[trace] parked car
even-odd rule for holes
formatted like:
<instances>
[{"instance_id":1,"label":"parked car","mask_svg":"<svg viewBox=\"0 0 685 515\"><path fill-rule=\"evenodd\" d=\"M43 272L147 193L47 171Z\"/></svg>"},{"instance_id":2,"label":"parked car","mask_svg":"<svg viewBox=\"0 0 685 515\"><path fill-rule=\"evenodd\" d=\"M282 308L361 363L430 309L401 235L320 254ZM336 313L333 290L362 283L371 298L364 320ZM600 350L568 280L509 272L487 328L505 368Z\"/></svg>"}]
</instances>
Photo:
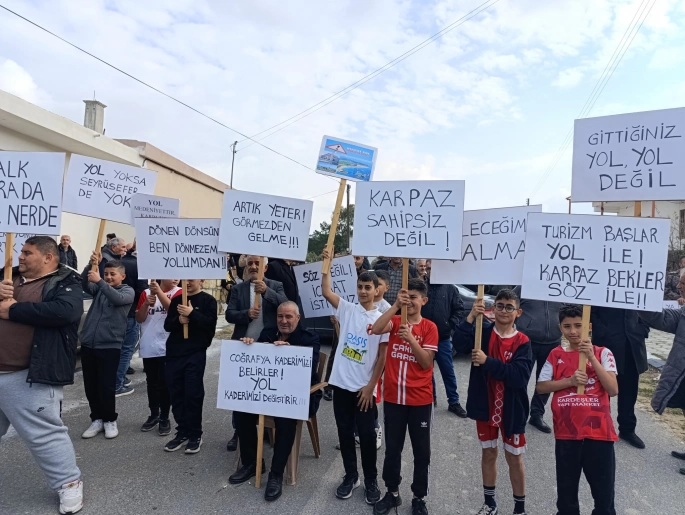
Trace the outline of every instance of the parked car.
<instances>
[{"instance_id":1,"label":"parked car","mask_svg":"<svg viewBox=\"0 0 685 515\"><path fill-rule=\"evenodd\" d=\"M464 311L465 317L470 312L477 297L477 293L463 285L455 285L457 288L464 304ZM491 295L486 294L484 295L485 313L485 317L494 322L494 309L495 297Z\"/></svg>"}]
</instances>

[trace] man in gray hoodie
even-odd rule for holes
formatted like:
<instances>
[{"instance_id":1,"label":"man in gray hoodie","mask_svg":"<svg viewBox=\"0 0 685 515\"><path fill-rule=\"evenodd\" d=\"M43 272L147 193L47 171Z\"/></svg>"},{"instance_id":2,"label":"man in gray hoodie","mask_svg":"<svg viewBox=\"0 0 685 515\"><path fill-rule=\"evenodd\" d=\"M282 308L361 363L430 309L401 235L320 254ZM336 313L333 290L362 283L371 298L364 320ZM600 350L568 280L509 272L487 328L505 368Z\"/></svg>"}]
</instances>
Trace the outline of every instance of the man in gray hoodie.
<instances>
[{"instance_id":1,"label":"man in gray hoodie","mask_svg":"<svg viewBox=\"0 0 685 515\"><path fill-rule=\"evenodd\" d=\"M92 422L89 428L82 434L82 438L92 438L104 430L106 438L115 438L118 434L115 406L115 390L117 369L119 365L121 348L126 334L128 312L135 296L133 288L122 283L125 277L125 268L121 261L116 260L105 263L103 280L98 269L84 271L82 275L83 288L93 296L93 301L89 310L80 335L81 345L81 357L85 392L90 405ZM98 260L95 254L91 257L91 264L97 265Z\"/></svg>"}]
</instances>

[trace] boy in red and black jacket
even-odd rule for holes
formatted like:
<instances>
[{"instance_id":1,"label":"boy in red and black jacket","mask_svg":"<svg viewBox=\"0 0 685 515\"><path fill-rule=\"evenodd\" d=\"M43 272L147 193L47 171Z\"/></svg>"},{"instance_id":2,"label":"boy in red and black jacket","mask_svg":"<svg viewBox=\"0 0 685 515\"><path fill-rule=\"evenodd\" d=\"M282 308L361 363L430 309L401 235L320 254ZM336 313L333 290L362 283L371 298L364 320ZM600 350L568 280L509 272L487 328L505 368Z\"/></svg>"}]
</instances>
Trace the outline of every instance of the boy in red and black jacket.
<instances>
[{"instance_id":1,"label":"boy in red and black jacket","mask_svg":"<svg viewBox=\"0 0 685 515\"><path fill-rule=\"evenodd\" d=\"M495 324L483 319L481 350L474 349L475 330L474 323L478 315L485 313L482 301L475 303L466 320L457 326L453 338L462 347L472 348L472 362L466 407L469 418L476 420L478 434L482 449L482 474L485 501L477 515L497 515L499 511L495 500L497 448L497 443L501 432L514 498L514 515L525 515L525 473L523 463L523 454L526 450L525 429L529 413L529 403L527 388L533 367L532 348L528 337L517 331L515 321L521 314L519 297L513 290L503 289L498 294L495 301Z\"/></svg>"}]
</instances>

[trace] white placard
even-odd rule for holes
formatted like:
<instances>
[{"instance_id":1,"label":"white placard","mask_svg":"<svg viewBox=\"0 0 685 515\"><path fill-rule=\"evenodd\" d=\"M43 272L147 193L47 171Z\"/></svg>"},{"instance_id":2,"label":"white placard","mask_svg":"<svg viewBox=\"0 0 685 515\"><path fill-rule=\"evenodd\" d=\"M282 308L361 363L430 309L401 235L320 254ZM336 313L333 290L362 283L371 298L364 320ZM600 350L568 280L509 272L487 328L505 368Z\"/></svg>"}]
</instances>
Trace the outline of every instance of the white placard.
<instances>
[{"instance_id":1,"label":"white placard","mask_svg":"<svg viewBox=\"0 0 685 515\"><path fill-rule=\"evenodd\" d=\"M542 208L538 205L518 207L465 211L463 225L462 260L436 260L432 261L431 284L475 284L498 285L520 285L523 271L523 259L525 251L525 237L528 212L541 212Z\"/></svg>"},{"instance_id":2,"label":"white placard","mask_svg":"<svg viewBox=\"0 0 685 515\"><path fill-rule=\"evenodd\" d=\"M321 284L322 280L322 262L317 262L294 267L294 271L305 318L309 318L333 315L335 310L323 296ZM333 259L331 267L331 290L342 298L352 303L358 303L356 292L357 288L357 274L353 256L346 256Z\"/></svg>"},{"instance_id":3,"label":"white placard","mask_svg":"<svg viewBox=\"0 0 685 515\"><path fill-rule=\"evenodd\" d=\"M415 257L439 259L460 259L462 255L462 231L464 196L464 181L391 181L381 182L357 183L356 192L353 255L396 257Z\"/></svg>"},{"instance_id":4,"label":"white placard","mask_svg":"<svg viewBox=\"0 0 685 515\"><path fill-rule=\"evenodd\" d=\"M65 154L48 152L8 152L0 151L0 231L19 233L33 232L43 234L60 235L62 203L62 184L65 162Z\"/></svg>"},{"instance_id":5,"label":"white placard","mask_svg":"<svg viewBox=\"0 0 685 515\"><path fill-rule=\"evenodd\" d=\"M313 205L312 201L234 190L226 190L224 194L221 225L222 229L219 244L219 249L229 252L301 261L305 261L307 252Z\"/></svg>"},{"instance_id":6,"label":"white placard","mask_svg":"<svg viewBox=\"0 0 685 515\"><path fill-rule=\"evenodd\" d=\"M683 307L679 305L677 301L673 300L669 300L671 301L664 301L663 304L663 309L675 309L679 310Z\"/></svg>"},{"instance_id":7,"label":"white placard","mask_svg":"<svg viewBox=\"0 0 685 515\"><path fill-rule=\"evenodd\" d=\"M226 253L218 251L219 227L220 221L216 219L166 219L136 218L135 223L136 233L138 274L140 279L226 279L228 269Z\"/></svg>"},{"instance_id":8,"label":"white placard","mask_svg":"<svg viewBox=\"0 0 685 515\"><path fill-rule=\"evenodd\" d=\"M131 223L134 224L136 218L179 218L180 214L180 200L178 199L145 194L134 194L131 200Z\"/></svg>"},{"instance_id":9,"label":"white placard","mask_svg":"<svg viewBox=\"0 0 685 515\"><path fill-rule=\"evenodd\" d=\"M670 225L670 220L662 219L538 213L530 213L528 221L522 288L522 298L649 311L662 311Z\"/></svg>"},{"instance_id":10,"label":"white placard","mask_svg":"<svg viewBox=\"0 0 685 515\"><path fill-rule=\"evenodd\" d=\"M256 343L249 345L233 340L227 341L222 341L217 401L217 408L264 415L301 420L307 420L309 416L309 407L313 352L312 347L284 346L276 346L272 344Z\"/></svg>"},{"instance_id":11,"label":"white placard","mask_svg":"<svg viewBox=\"0 0 685 515\"><path fill-rule=\"evenodd\" d=\"M156 172L142 168L117 163L73 154L70 160L67 176L65 180L63 198L64 211L86 216L129 224L131 223L132 196L138 193L153 194L155 187L157 176Z\"/></svg>"},{"instance_id":12,"label":"white placard","mask_svg":"<svg viewBox=\"0 0 685 515\"><path fill-rule=\"evenodd\" d=\"M678 200L685 198L685 108L670 109L575 120L574 135L571 197L574 202L605 201Z\"/></svg>"},{"instance_id":13,"label":"white placard","mask_svg":"<svg viewBox=\"0 0 685 515\"><path fill-rule=\"evenodd\" d=\"M18 266L18 259L22 248L26 240L31 237L36 235L35 234L15 233L14 236L13 255L13 259L12 266ZM0 232L0 267L2 267L4 263L6 248L5 250L6 240L6 233Z\"/></svg>"}]
</instances>

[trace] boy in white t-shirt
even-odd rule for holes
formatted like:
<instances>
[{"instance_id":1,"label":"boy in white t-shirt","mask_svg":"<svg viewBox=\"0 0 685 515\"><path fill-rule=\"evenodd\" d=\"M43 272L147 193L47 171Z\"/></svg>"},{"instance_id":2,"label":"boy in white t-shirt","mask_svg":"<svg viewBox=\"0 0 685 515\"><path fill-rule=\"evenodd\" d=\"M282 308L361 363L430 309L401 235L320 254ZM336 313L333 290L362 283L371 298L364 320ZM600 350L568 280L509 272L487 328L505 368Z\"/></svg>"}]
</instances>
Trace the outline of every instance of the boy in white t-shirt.
<instances>
[{"instance_id":1,"label":"boy in white t-shirt","mask_svg":"<svg viewBox=\"0 0 685 515\"><path fill-rule=\"evenodd\" d=\"M384 270L374 271L378 278L379 285L376 296L374 298L374 303L381 313L382 314L392 307L384 298L385 293L387 292L390 286L390 276L388 272Z\"/></svg>"},{"instance_id":2,"label":"boy in white t-shirt","mask_svg":"<svg viewBox=\"0 0 685 515\"><path fill-rule=\"evenodd\" d=\"M140 348L139 353L143 361L146 376L148 400L150 411L150 415L145 423L141 426L141 431L146 432L150 431L158 425L158 432L162 437L171 433L171 427L169 419L170 405L170 396L165 376L166 343L169 333L163 328L169 306L173 298L182 294L182 289L178 286L179 280L161 280L159 284L153 280L150 284L150 288L145 290L140 297L136 312L136 320L140 325Z\"/></svg>"},{"instance_id":3,"label":"boy in white t-shirt","mask_svg":"<svg viewBox=\"0 0 685 515\"><path fill-rule=\"evenodd\" d=\"M371 328L381 314L374 304L378 286L378 278L372 271L359 274L357 286L358 304L349 303L331 291L330 273L325 272L322 278L322 294L335 310L335 316L340 324L340 335L332 372L328 382L334 387L333 404L345 474L343 481L336 491L336 497L343 499L351 498L354 489L360 486L355 443L355 423L359 434L362 467L364 474L366 503L373 505L380 499L380 491L378 487L376 461L377 457L375 423L377 416L377 407L374 399L376 387L384 369L388 335L371 335ZM325 249L323 255L325 261L328 257L328 253Z\"/></svg>"}]
</instances>

